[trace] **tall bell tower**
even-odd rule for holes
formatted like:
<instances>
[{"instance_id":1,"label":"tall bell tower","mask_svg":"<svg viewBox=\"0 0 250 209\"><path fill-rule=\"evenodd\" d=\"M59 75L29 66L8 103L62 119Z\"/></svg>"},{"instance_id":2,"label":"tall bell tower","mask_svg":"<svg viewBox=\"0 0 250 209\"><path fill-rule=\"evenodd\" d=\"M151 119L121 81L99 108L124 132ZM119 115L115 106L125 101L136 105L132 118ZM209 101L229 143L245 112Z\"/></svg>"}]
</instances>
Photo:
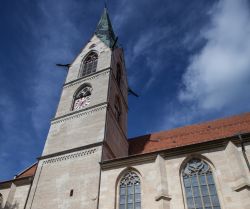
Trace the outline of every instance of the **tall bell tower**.
<instances>
[{"instance_id":1,"label":"tall bell tower","mask_svg":"<svg viewBox=\"0 0 250 209\"><path fill-rule=\"evenodd\" d=\"M55 116L52 120L48 135L42 155L39 159L38 166L25 209L73 209L71 208L92 209L97 208L98 200L100 177L100 167L99 163L104 160L125 156L128 154L127 131L127 113L128 109L127 102L127 80L123 52L117 43L117 39L113 31L110 19L106 7L97 26L97 27L94 35L71 64L68 70L68 74L62 90L61 96Z\"/></svg>"}]
</instances>

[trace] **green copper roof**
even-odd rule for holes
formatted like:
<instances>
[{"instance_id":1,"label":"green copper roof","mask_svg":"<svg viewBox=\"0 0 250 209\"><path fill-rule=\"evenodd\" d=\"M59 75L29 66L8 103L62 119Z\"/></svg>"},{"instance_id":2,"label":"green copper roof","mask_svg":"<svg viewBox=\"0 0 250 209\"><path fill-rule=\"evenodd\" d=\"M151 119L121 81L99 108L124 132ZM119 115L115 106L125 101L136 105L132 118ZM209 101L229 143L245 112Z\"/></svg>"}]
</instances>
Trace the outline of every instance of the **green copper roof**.
<instances>
[{"instance_id":1,"label":"green copper roof","mask_svg":"<svg viewBox=\"0 0 250 209\"><path fill-rule=\"evenodd\" d=\"M113 45L115 41L115 35L113 31L112 25L108 14L107 8L104 8L104 11L98 24L95 32L96 36L100 38L107 46L111 48Z\"/></svg>"}]
</instances>

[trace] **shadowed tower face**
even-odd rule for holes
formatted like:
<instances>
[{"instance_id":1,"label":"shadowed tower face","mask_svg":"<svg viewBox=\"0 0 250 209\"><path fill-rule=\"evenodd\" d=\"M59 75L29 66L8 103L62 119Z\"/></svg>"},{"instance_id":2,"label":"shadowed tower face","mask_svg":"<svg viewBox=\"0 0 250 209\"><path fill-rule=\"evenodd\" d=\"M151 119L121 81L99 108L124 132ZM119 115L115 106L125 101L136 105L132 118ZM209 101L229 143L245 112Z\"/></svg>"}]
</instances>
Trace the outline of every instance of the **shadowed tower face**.
<instances>
[{"instance_id":1,"label":"shadowed tower face","mask_svg":"<svg viewBox=\"0 0 250 209\"><path fill-rule=\"evenodd\" d=\"M89 209L97 207L99 190L100 176L100 162L104 160L120 157L127 156L128 152L127 133L127 82L123 52L116 42L116 38L112 28L111 22L106 7L97 26L97 27L94 35L69 67L67 76L55 116L52 120L48 135L42 155L39 160L38 166L28 199L26 209L49 209L56 208L60 209L75 208Z\"/></svg>"}]
</instances>

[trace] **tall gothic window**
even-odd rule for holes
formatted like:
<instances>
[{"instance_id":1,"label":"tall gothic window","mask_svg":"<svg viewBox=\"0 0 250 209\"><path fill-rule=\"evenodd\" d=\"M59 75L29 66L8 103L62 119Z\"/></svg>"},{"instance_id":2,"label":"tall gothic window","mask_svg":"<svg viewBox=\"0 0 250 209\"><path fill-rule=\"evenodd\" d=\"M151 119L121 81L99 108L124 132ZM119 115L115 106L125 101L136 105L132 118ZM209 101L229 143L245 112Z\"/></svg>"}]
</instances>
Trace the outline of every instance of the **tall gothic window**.
<instances>
[{"instance_id":1,"label":"tall gothic window","mask_svg":"<svg viewBox=\"0 0 250 209\"><path fill-rule=\"evenodd\" d=\"M141 184L139 176L134 172L133 171L129 171L123 176L120 182L119 189L119 209L141 209Z\"/></svg>"},{"instance_id":2,"label":"tall gothic window","mask_svg":"<svg viewBox=\"0 0 250 209\"><path fill-rule=\"evenodd\" d=\"M184 168L182 174L187 204L188 209L220 209L220 205L213 176L212 171L209 165L204 161L203 160L194 158L189 161Z\"/></svg>"},{"instance_id":3,"label":"tall gothic window","mask_svg":"<svg viewBox=\"0 0 250 209\"><path fill-rule=\"evenodd\" d=\"M120 64L117 64L117 68L116 79L118 86L119 88L121 84L121 69Z\"/></svg>"},{"instance_id":4,"label":"tall gothic window","mask_svg":"<svg viewBox=\"0 0 250 209\"><path fill-rule=\"evenodd\" d=\"M97 64L98 60L98 56L95 52L91 52L83 62L82 65L81 76L85 76L92 73L96 72Z\"/></svg>"}]
</instances>

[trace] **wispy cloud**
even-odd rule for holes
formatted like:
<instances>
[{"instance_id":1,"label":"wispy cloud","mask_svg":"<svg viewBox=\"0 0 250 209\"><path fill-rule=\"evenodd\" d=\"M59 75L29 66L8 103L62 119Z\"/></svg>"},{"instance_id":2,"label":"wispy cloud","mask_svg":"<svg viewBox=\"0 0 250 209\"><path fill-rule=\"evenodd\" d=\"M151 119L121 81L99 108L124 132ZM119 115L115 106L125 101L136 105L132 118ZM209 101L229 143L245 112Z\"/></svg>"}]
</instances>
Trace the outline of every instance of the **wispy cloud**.
<instances>
[{"instance_id":1,"label":"wispy cloud","mask_svg":"<svg viewBox=\"0 0 250 209\"><path fill-rule=\"evenodd\" d=\"M67 63L71 62L70 57L73 57L73 51L72 44L80 35L75 23L73 23L68 14L70 12L69 8L72 8L69 1L63 1L59 4L46 1L41 1L38 5L40 9L43 19L42 25L40 25L39 30L36 30L36 25L34 25L32 30L37 40L40 39L36 55L34 58L34 64L36 68L35 84L33 88L33 97L35 102L35 106L32 111L32 119L37 133L41 133L42 130L48 122L48 118L54 117L53 116L51 105L55 106L58 101L59 91L61 90L58 84L62 83L66 74L62 69L58 69L55 65L57 63Z\"/></svg>"},{"instance_id":2,"label":"wispy cloud","mask_svg":"<svg viewBox=\"0 0 250 209\"><path fill-rule=\"evenodd\" d=\"M116 27L116 31L117 29L118 31L122 30L122 27L126 22L133 12L135 8L132 3L134 3L133 2L125 0L120 0L118 5L117 7L117 11L114 16L113 18L113 22Z\"/></svg>"},{"instance_id":3,"label":"wispy cloud","mask_svg":"<svg viewBox=\"0 0 250 209\"><path fill-rule=\"evenodd\" d=\"M207 40L207 43L201 51L193 56L187 69L183 77L184 88L181 90L179 95L180 101L186 101L195 103L200 109L211 110L220 109L233 103L235 100L246 99L250 85L249 81L250 75L250 24L249 26L250 18L249 6L245 0L240 0L236 1L232 0L221 0L211 12L212 20L211 25L200 34Z\"/></svg>"},{"instance_id":4,"label":"wispy cloud","mask_svg":"<svg viewBox=\"0 0 250 209\"><path fill-rule=\"evenodd\" d=\"M22 32L24 31L28 34L29 40L25 37L20 37L20 43L18 51L13 45L10 53L15 55L14 61L1 66L1 72L0 83L5 87L0 89L1 98L0 101L0 127L1 131L0 152L0 164L5 172L0 174L1 180L12 176L28 165L34 162L41 152L46 138L49 121L54 115L55 109L59 99L61 87L65 78L66 74L64 70L56 68L55 63L67 63L71 61L74 56L74 43L81 37L75 23L69 14L73 6L75 12L79 11L74 3L69 1L61 1L60 3L48 1L40 1L33 4L34 13L31 14L26 6L16 9L23 14L23 9L27 9L26 13L19 18L17 14L11 17ZM12 160L11 164L5 163L8 159ZM6 76L12 74L15 75L11 78Z\"/></svg>"},{"instance_id":5,"label":"wispy cloud","mask_svg":"<svg viewBox=\"0 0 250 209\"><path fill-rule=\"evenodd\" d=\"M151 28L148 30L142 33L141 34L133 47L132 56L134 60L132 62L138 58L138 56L142 56L144 58L146 66L149 70L150 74L149 73L149 78L145 85L144 90L145 91L151 86L157 77L164 68L165 67L161 64L165 62L162 59L165 50L166 50L170 47L168 39L170 37L171 29L170 27L154 27L156 28Z\"/></svg>"},{"instance_id":6,"label":"wispy cloud","mask_svg":"<svg viewBox=\"0 0 250 209\"><path fill-rule=\"evenodd\" d=\"M213 115L216 113L221 115L228 114L237 113L245 110L247 103L250 103L250 96L249 94L250 84L250 13L249 2L245 0L220 0L209 13L211 17L211 22L201 32L197 38L206 40L206 43L200 51L190 57L190 62L183 76L181 89L178 94L178 101L181 105L178 110L172 109L166 120L165 127L176 126L191 123L199 118L207 118L209 114Z\"/></svg>"}]
</instances>

